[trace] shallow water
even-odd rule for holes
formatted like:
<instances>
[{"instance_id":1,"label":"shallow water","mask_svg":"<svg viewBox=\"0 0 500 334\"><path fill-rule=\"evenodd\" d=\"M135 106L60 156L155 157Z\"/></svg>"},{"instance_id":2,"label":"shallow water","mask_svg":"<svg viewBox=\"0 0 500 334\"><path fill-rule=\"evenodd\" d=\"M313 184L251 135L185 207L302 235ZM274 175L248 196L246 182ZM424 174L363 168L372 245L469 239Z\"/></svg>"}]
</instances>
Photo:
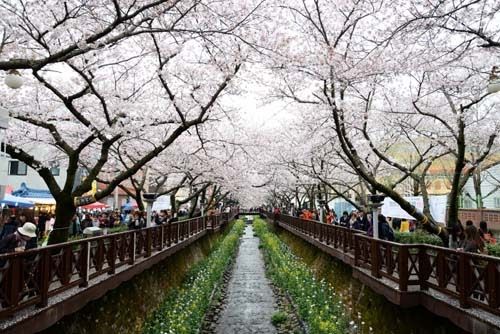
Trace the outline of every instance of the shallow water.
<instances>
[{"instance_id":1,"label":"shallow water","mask_svg":"<svg viewBox=\"0 0 500 334\"><path fill-rule=\"evenodd\" d=\"M369 327L373 328L373 333L392 334L462 334L467 333L446 319L436 316L422 307L404 309L393 304L382 296L377 294L360 282L352 277L352 271L349 266L324 253L287 231L280 229L277 234L284 242L288 244L292 251L306 263L311 266L317 275L317 279L324 279L335 287L336 293L340 294L346 305L351 316L360 326L359 333L370 333Z\"/></svg>"}]
</instances>

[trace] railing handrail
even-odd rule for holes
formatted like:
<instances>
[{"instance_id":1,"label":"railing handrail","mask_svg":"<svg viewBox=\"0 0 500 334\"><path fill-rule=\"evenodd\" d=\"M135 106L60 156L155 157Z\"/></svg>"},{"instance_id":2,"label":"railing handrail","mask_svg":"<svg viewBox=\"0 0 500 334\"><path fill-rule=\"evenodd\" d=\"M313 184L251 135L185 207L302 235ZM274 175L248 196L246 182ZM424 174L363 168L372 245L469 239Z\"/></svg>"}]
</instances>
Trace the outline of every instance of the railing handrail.
<instances>
[{"instance_id":1,"label":"railing handrail","mask_svg":"<svg viewBox=\"0 0 500 334\"><path fill-rule=\"evenodd\" d=\"M405 244L374 238L345 227L291 216L266 212L267 217L279 220L281 224L288 225L291 230L295 230L301 237L317 241L337 251L332 254L355 268L368 269L375 279L386 278L398 283L398 292L407 292L409 286L419 286L421 292L431 288L441 292L457 300L462 308L467 308L473 305L493 314L500 315L500 291L496 288L500 280L499 257L461 251L439 246L419 243L413 244ZM350 257L339 256L338 252L351 255ZM326 224L329 228L322 226Z\"/></svg>"},{"instance_id":2,"label":"railing handrail","mask_svg":"<svg viewBox=\"0 0 500 334\"><path fill-rule=\"evenodd\" d=\"M284 214L279 214L282 216L310 223L323 224L321 225L331 226L337 229L344 230L348 230L355 231L357 236L364 238L370 239L385 244L389 244L393 246L403 247L408 248L417 248L424 247L429 249L433 249L439 251L444 251L453 253L457 255L464 253L464 251L461 251L454 249L442 246L428 244L422 243L410 243L406 244L380 239L376 239L367 235L365 231L359 230L338 225L334 224L329 224L316 220L311 220ZM465 252L469 256L476 258L480 260L491 260L495 261L500 262L500 257L497 257L485 254L473 253L469 252Z\"/></svg>"},{"instance_id":3,"label":"railing handrail","mask_svg":"<svg viewBox=\"0 0 500 334\"><path fill-rule=\"evenodd\" d=\"M169 249L188 240L192 240L200 233L209 230L214 231L233 219L238 213L237 209L227 213L221 213L217 215L193 217L189 219L148 227L81 239L19 252L14 252L0 255L0 260L3 264L0 268L0 319L13 313L34 305L41 307L47 306L50 298L76 286L86 287L93 278L115 274L115 269L122 266L133 267L139 259L145 259Z\"/></svg>"},{"instance_id":4,"label":"railing handrail","mask_svg":"<svg viewBox=\"0 0 500 334\"><path fill-rule=\"evenodd\" d=\"M68 241L61 243L39 247L23 251L24 252L12 252L8 253L0 254L0 260L2 260L15 255L21 256L25 254L32 254L42 250L51 250L53 249L76 245L89 242L98 241L101 239L106 239L124 235L128 234L132 234L138 231L145 231L151 229L158 229L169 224L174 225L178 224L182 224L202 218L207 218L212 216L203 215L205 216L194 217L184 220L172 222L167 222L163 224L154 226L135 229L102 235L96 236L85 237L81 239L76 240ZM220 216L224 213L222 213L214 216Z\"/></svg>"}]
</instances>

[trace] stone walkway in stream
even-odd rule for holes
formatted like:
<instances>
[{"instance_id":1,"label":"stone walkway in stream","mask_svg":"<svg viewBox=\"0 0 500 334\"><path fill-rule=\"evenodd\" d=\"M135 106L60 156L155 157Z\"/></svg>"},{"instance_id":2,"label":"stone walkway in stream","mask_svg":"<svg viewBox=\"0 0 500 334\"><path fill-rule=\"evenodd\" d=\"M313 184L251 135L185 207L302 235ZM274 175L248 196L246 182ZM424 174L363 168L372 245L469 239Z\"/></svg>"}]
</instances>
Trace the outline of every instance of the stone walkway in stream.
<instances>
[{"instance_id":1,"label":"stone walkway in stream","mask_svg":"<svg viewBox=\"0 0 500 334\"><path fill-rule=\"evenodd\" d=\"M221 334L278 333L270 321L273 314L277 309L275 299L268 280L265 275L265 270L263 257L258 247L259 243L259 239L253 236L253 230L251 226L247 226L245 230L227 289L227 300L217 325L215 332Z\"/></svg>"}]
</instances>

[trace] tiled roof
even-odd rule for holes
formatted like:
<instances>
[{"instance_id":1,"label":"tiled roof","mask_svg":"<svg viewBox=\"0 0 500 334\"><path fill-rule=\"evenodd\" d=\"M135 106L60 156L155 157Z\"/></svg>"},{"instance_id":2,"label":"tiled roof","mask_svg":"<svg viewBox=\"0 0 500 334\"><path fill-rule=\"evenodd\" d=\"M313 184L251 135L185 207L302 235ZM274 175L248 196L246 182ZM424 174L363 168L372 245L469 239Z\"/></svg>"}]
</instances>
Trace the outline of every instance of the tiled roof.
<instances>
[{"instance_id":1,"label":"tiled roof","mask_svg":"<svg viewBox=\"0 0 500 334\"><path fill-rule=\"evenodd\" d=\"M49 190L48 190L29 188L27 186L25 182L21 183L20 188L12 192L13 197L14 196L28 198L26 197L33 198L53 198L53 197Z\"/></svg>"}]
</instances>

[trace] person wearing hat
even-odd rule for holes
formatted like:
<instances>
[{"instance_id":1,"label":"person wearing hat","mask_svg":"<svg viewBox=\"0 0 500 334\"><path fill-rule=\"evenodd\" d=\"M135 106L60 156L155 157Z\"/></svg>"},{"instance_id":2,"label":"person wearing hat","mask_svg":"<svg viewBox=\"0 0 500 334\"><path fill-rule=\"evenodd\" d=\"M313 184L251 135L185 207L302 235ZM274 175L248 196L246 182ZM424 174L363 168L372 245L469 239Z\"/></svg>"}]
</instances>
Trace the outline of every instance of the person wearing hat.
<instances>
[{"instance_id":1,"label":"person wearing hat","mask_svg":"<svg viewBox=\"0 0 500 334\"><path fill-rule=\"evenodd\" d=\"M17 228L17 231L9 235L0 241L0 254L5 253L24 250L26 245L31 239L36 237L37 233L36 232L36 227L34 223L27 222L21 227Z\"/></svg>"}]
</instances>

